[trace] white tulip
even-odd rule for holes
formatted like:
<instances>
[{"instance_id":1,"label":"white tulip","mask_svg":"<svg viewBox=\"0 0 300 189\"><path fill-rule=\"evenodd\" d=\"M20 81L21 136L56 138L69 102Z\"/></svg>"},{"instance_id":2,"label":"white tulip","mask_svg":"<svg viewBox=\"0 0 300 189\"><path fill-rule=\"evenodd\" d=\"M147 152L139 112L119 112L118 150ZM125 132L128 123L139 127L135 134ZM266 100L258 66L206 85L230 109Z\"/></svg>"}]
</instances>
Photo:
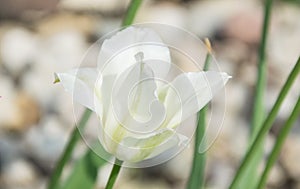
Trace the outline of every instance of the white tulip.
<instances>
[{"instance_id":1,"label":"white tulip","mask_svg":"<svg viewBox=\"0 0 300 189\"><path fill-rule=\"evenodd\" d=\"M185 120L196 113L208 103L212 98L226 83L230 77L226 73L210 71L204 72L193 72L183 73L177 76L172 82L166 83L159 82L167 75L172 64L168 47L163 43L158 34L148 28L129 27L119 32L115 35L103 42L98 58L98 64L97 68L81 68L63 73L56 73L57 80L61 82L64 88L73 95L74 100L95 112L100 120L101 133L100 141L106 151L112 154L118 159L129 162L137 162L154 157L171 148L177 146L188 138L176 132L176 128Z\"/></svg>"}]
</instances>

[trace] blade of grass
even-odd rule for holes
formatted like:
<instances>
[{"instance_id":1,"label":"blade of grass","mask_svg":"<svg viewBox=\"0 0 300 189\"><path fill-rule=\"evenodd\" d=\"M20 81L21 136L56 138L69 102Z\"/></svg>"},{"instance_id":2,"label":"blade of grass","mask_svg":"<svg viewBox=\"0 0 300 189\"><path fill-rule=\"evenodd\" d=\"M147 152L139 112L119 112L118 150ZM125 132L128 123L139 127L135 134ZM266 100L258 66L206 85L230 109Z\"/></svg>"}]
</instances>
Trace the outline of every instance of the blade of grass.
<instances>
[{"instance_id":1,"label":"blade of grass","mask_svg":"<svg viewBox=\"0 0 300 189\"><path fill-rule=\"evenodd\" d=\"M271 153L268 158L267 163L263 172L262 176L261 176L258 184L257 189L262 189L264 188L269 174L279 155L285 140L287 137L294 123L297 119L300 114L300 95L298 99L298 100L291 114L287 120L283 127L280 131L278 136Z\"/></svg>"},{"instance_id":2,"label":"blade of grass","mask_svg":"<svg viewBox=\"0 0 300 189\"><path fill-rule=\"evenodd\" d=\"M198 122L197 124L194 148L193 162L189 178L187 185L187 189L195 189L204 187L205 173L206 156L205 152L201 153L199 153L199 148L205 133L206 124L206 120L207 104L204 108L199 111L197 116L198 118ZM203 70L206 71L208 70L212 58L211 51L211 47L210 43L208 39L205 39L206 47L207 45L208 52L206 56L205 62Z\"/></svg>"},{"instance_id":3,"label":"blade of grass","mask_svg":"<svg viewBox=\"0 0 300 189\"><path fill-rule=\"evenodd\" d=\"M137 11L139 8L142 2L142 0L132 0L130 3L124 18L122 24L122 26L128 26L132 24L137 12Z\"/></svg>"},{"instance_id":4,"label":"blade of grass","mask_svg":"<svg viewBox=\"0 0 300 189\"><path fill-rule=\"evenodd\" d=\"M57 186L64 167L66 163L70 158L77 142L80 138L80 135L79 128L82 129L84 128L90 117L92 112L88 109L86 109L81 118L77 127L76 125L75 128L72 133L67 145L62 155L58 161L55 168L51 178L50 179L48 186L48 189L55 189Z\"/></svg>"},{"instance_id":5,"label":"blade of grass","mask_svg":"<svg viewBox=\"0 0 300 189\"><path fill-rule=\"evenodd\" d=\"M264 93L266 86L266 67L267 69L266 61L266 47L270 17L272 4L272 0L266 0L265 4L264 17L263 27L262 31L261 40L259 51L258 67L257 74L258 72L256 87L254 103L253 117L252 124L251 143L253 142L259 131L262 123L265 117L264 102Z\"/></svg>"},{"instance_id":6,"label":"blade of grass","mask_svg":"<svg viewBox=\"0 0 300 189\"><path fill-rule=\"evenodd\" d=\"M300 57L299 57L297 62L290 74L279 94L279 95L276 101L269 114L265 120L253 143L248 151L241 164L229 188L232 189L238 188L238 185L240 180L244 175L245 171L248 169L256 155L256 154L260 149L256 147L263 145L262 144L262 143L265 137L272 125L277 115L282 103L284 100L288 92L300 71Z\"/></svg>"},{"instance_id":7,"label":"blade of grass","mask_svg":"<svg viewBox=\"0 0 300 189\"><path fill-rule=\"evenodd\" d=\"M268 36L268 31L270 19L272 4L272 0L266 0L264 7L264 18L261 36L261 40L260 44L258 62L256 87L254 100L254 104L252 121L252 125L250 135L249 147L250 147L257 135L260 129L265 118L264 99L265 90L266 86L267 71L266 52L266 47ZM243 177L240 182L240 188L248 188L250 189L255 187L257 180L257 172L259 164L262 160L263 152L263 143L259 146L256 147L260 150L256 154L248 169L245 173ZM251 180L251 182L248 181Z\"/></svg>"}]
</instances>

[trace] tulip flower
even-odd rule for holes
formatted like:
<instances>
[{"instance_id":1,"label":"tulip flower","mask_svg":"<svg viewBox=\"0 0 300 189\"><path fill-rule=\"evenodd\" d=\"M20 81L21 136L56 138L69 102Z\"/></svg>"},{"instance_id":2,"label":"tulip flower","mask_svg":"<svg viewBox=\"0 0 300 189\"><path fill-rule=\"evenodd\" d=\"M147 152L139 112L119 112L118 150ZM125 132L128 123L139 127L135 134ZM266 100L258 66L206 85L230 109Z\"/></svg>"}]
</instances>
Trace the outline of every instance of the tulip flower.
<instances>
[{"instance_id":1,"label":"tulip flower","mask_svg":"<svg viewBox=\"0 0 300 189\"><path fill-rule=\"evenodd\" d=\"M102 45L98 57L98 63L96 68L82 68L76 69L62 73L55 73L56 81L59 81L67 91L73 95L74 100L95 112L99 120L100 134L99 139L105 150L120 160L131 162L138 162L155 157L160 154L171 148L175 148L187 141L187 137L177 132L176 129L184 120L195 114L209 102L217 92L224 87L230 76L223 72L207 71L181 73L169 82L165 79L168 75L172 66L169 48L165 45L158 34L153 29L138 27L129 27L120 31L110 38L105 40Z\"/></svg>"}]
</instances>

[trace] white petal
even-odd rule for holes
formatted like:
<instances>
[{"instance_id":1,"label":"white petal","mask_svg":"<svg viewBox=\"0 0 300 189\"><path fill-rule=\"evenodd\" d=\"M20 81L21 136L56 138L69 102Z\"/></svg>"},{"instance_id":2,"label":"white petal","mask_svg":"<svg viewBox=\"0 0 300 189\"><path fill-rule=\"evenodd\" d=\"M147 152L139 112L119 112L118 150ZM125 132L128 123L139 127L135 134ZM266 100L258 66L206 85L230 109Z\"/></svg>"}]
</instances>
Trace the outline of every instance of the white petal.
<instances>
[{"instance_id":1,"label":"white petal","mask_svg":"<svg viewBox=\"0 0 300 189\"><path fill-rule=\"evenodd\" d=\"M63 73L57 73L55 74L58 78L61 84L62 84L66 91L73 95L74 100L81 104L82 105L94 111L95 111L95 103L99 104L101 103L97 100L99 99L94 99L94 87L98 76L98 72L96 69L88 68L79 68L81 69L76 69Z\"/></svg>"},{"instance_id":2,"label":"white petal","mask_svg":"<svg viewBox=\"0 0 300 189\"><path fill-rule=\"evenodd\" d=\"M95 86L94 92L95 98L99 99L102 103L101 106L96 106L96 111L97 115L101 118L102 124L103 125L105 124L107 115L109 111L111 104L111 100L112 90L116 77L116 75L106 75L97 80Z\"/></svg>"},{"instance_id":3,"label":"white petal","mask_svg":"<svg viewBox=\"0 0 300 189\"><path fill-rule=\"evenodd\" d=\"M155 80L153 80L153 74L151 68L145 64L141 63L136 63L117 78L115 78L109 82L105 81L109 76L103 76L102 93L108 97L103 100L104 105L103 126L105 139L107 148L111 153L115 151L117 146L124 137L135 136L142 134L149 133L160 127L165 118L165 113L163 104L158 99L155 94L156 86Z\"/></svg>"},{"instance_id":4,"label":"white petal","mask_svg":"<svg viewBox=\"0 0 300 189\"><path fill-rule=\"evenodd\" d=\"M121 159L130 162L137 162L154 157L171 148L180 144L181 141L186 139L186 137L182 137L182 135L177 134L174 130L166 129L165 129L158 132L144 137L136 138L130 137L124 138L119 146L117 151L116 156Z\"/></svg>"},{"instance_id":5,"label":"white petal","mask_svg":"<svg viewBox=\"0 0 300 189\"><path fill-rule=\"evenodd\" d=\"M173 128L179 125L183 121L200 110L212 99L214 95L222 89L230 77L225 72L219 72L210 71L206 72L191 72L182 74L178 76L174 79L170 85L165 86L158 90L159 98L164 101L164 104L167 110L167 118L164 124L169 128Z\"/></svg>"},{"instance_id":6,"label":"white petal","mask_svg":"<svg viewBox=\"0 0 300 189\"><path fill-rule=\"evenodd\" d=\"M170 64L170 54L169 50L162 41L157 33L153 30L149 28L128 27L115 35L109 39L105 40L102 45L98 59L98 68L103 71L103 75L116 74L121 73L135 63L136 63L135 56L137 53L142 52L144 53L144 60L160 60L164 63L164 67L159 69L161 73L163 70L163 74L167 74L169 69Z\"/></svg>"},{"instance_id":7,"label":"white petal","mask_svg":"<svg viewBox=\"0 0 300 189\"><path fill-rule=\"evenodd\" d=\"M118 78L114 87L112 104L113 102L114 112L117 118L118 118L122 125L135 132L146 133L151 132L157 128L161 125L165 118L165 113L163 104L159 101L155 94L156 88L156 84L152 70L148 65L141 63L137 63Z\"/></svg>"}]
</instances>

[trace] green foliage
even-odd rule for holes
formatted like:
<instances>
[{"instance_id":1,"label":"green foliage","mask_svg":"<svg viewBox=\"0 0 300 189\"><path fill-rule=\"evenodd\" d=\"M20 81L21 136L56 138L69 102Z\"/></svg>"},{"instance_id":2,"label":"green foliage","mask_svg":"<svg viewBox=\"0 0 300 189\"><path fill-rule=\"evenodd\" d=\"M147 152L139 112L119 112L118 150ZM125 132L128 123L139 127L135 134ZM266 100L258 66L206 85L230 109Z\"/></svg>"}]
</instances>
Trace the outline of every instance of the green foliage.
<instances>
[{"instance_id":1,"label":"green foliage","mask_svg":"<svg viewBox=\"0 0 300 189\"><path fill-rule=\"evenodd\" d=\"M260 46L258 54L259 56L258 60L256 89L255 93L254 102L253 114L250 137L249 148L252 144L262 126L262 124L265 118L264 96L266 88L267 72L266 48L268 37L268 31L270 20L273 0L265 0L264 13L264 20L262 29ZM260 145L256 146L257 150L255 156L249 166L242 179L241 179L239 187L242 188L253 188L256 184L258 177L258 167L262 160L263 154L263 149L264 141ZM251 180L251 182L248 181Z\"/></svg>"},{"instance_id":2,"label":"green foliage","mask_svg":"<svg viewBox=\"0 0 300 189\"><path fill-rule=\"evenodd\" d=\"M58 161L48 185L48 189L56 189L64 167L70 158L75 147L77 143L80 138L79 128L82 129L85 127L90 117L92 112L88 109L86 109L79 122L78 126L75 126L69 141L61 157Z\"/></svg>"},{"instance_id":3,"label":"green foliage","mask_svg":"<svg viewBox=\"0 0 300 189\"><path fill-rule=\"evenodd\" d=\"M300 5L300 0L282 0L283 2L294 3L296 5Z\"/></svg>"},{"instance_id":4,"label":"green foliage","mask_svg":"<svg viewBox=\"0 0 300 189\"><path fill-rule=\"evenodd\" d=\"M230 186L230 189L240 188L238 186L241 179L245 176L245 172L251 167L252 163L255 158L257 153L259 153L260 148L256 148L262 145L262 141L263 142L275 119L284 100L292 85L296 79L299 74L300 70L300 56L296 64L290 74L281 90L277 99L275 103L270 112L265 120L254 141L250 148L246 154ZM249 189L251 189L250 186Z\"/></svg>"},{"instance_id":5,"label":"green foliage","mask_svg":"<svg viewBox=\"0 0 300 189\"><path fill-rule=\"evenodd\" d=\"M199 153L199 148L204 136L206 128L206 118L207 106L206 106L198 112L198 121L196 131L194 152L193 159L193 163L190 174L189 179L187 183L187 189L194 189L201 188L204 186L205 176L205 172L206 156L205 152L201 153ZM208 70L212 58L211 53L211 49L210 44L211 43L207 42L208 52L206 56L204 67L204 71Z\"/></svg>"},{"instance_id":6,"label":"green foliage","mask_svg":"<svg viewBox=\"0 0 300 189\"><path fill-rule=\"evenodd\" d=\"M273 147L272 151L267 160L262 176L261 176L258 184L257 189L263 189L265 186L267 179L268 176L279 155L285 140L287 137L294 123L297 119L299 117L300 111L300 97L299 95L298 100L290 116L280 131L276 141ZM300 57L299 60L297 61L300 61Z\"/></svg>"},{"instance_id":7,"label":"green foliage","mask_svg":"<svg viewBox=\"0 0 300 189\"><path fill-rule=\"evenodd\" d=\"M105 160L100 158L97 154L90 150L88 150L86 154L77 161L71 173L71 174L66 181L60 188L61 189L93 189L95 186L95 182L97 178L98 170L101 166L103 166L106 162Z\"/></svg>"},{"instance_id":8,"label":"green foliage","mask_svg":"<svg viewBox=\"0 0 300 189\"><path fill-rule=\"evenodd\" d=\"M105 188L106 189L112 189L114 185L120 171L121 167L121 166L123 162L117 159L115 159L115 163L111 172L110 176L108 180L108 182Z\"/></svg>"}]
</instances>

